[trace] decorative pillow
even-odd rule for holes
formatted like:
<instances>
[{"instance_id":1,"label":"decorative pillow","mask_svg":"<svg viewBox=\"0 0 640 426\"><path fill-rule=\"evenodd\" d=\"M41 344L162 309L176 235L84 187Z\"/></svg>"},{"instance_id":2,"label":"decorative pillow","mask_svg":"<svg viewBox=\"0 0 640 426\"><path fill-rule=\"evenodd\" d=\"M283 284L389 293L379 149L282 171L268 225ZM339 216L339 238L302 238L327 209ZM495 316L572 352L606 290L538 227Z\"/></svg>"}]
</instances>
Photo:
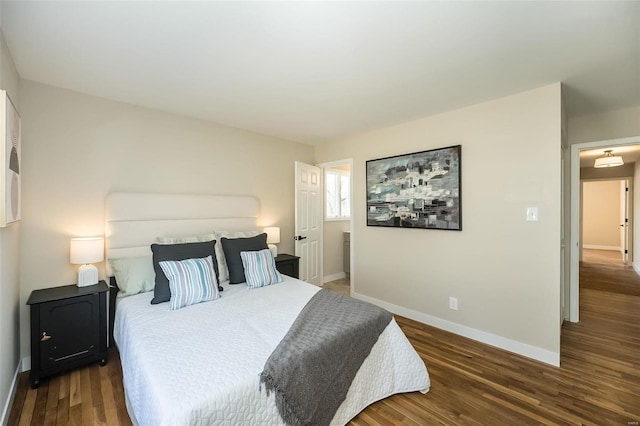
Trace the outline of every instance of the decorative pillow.
<instances>
[{"instance_id":1,"label":"decorative pillow","mask_svg":"<svg viewBox=\"0 0 640 426\"><path fill-rule=\"evenodd\" d=\"M206 234L194 236L174 237L157 237L156 242L163 245L174 244L178 244L198 242L204 242L215 241L218 237L214 232L209 234ZM221 266L217 251L222 251L221 245L219 243L214 246L215 256L217 260L214 265L216 270L218 285L218 290L222 293L223 287L219 284L228 279L228 271L223 259ZM221 278L221 274L223 270L223 266L226 278Z\"/></svg>"},{"instance_id":2,"label":"decorative pillow","mask_svg":"<svg viewBox=\"0 0 640 426\"><path fill-rule=\"evenodd\" d=\"M212 300L218 299L219 297L212 256L208 256L205 258L200 258L188 259L180 261L161 261L159 264L169 281L171 296L169 304L169 310L176 310L186 306Z\"/></svg>"},{"instance_id":3,"label":"decorative pillow","mask_svg":"<svg viewBox=\"0 0 640 426\"><path fill-rule=\"evenodd\" d=\"M250 289L254 288L263 287L284 281L276 268L274 257L269 249L264 249L259 251L244 251L240 253L243 265L247 285Z\"/></svg>"},{"instance_id":4,"label":"decorative pillow","mask_svg":"<svg viewBox=\"0 0 640 426\"><path fill-rule=\"evenodd\" d=\"M229 280L230 284L236 284L245 282L245 277L244 270L240 253L244 251L256 251L268 248L266 242L267 236L266 232L254 237L229 239L224 237L220 239L223 249L227 266L229 270Z\"/></svg>"},{"instance_id":5,"label":"decorative pillow","mask_svg":"<svg viewBox=\"0 0 640 426\"><path fill-rule=\"evenodd\" d=\"M215 259L214 248L216 241L165 245L161 244L152 244L151 249L153 253L153 265L155 273L155 278L154 297L150 304L156 304L169 301L171 297L171 294L168 280L159 264L162 261L179 261L187 259L200 258L211 256ZM214 269L217 277L217 262L214 260Z\"/></svg>"},{"instance_id":6,"label":"decorative pillow","mask_svg":"<svg viewBox=\"0 0 640 426\"><path fill-rule=\"evenodd\" d=\"M215 248L215 252L218 262L218 267L219 273L218 277L220 282L223 282L229 280L229 270L227 266L223 248L220 241L223 237L228 239L252 237L259 235L261 232L257 230L253 230L249 231L215 231L215 238L218 242Z\"/></svg>"},{"instance_id":7,"label":"decorative pillow","mask_svg":"<svg viewBox=\"0 0 640 426\"><path fill-rule=\"evenodd\" d=\"M155 283L155 273L153 268L152 255L138 257L128 257L109 259L108 260L114 273L119 290L118 295L123 297L153 290Z\"/></svg>"}]
</instances>

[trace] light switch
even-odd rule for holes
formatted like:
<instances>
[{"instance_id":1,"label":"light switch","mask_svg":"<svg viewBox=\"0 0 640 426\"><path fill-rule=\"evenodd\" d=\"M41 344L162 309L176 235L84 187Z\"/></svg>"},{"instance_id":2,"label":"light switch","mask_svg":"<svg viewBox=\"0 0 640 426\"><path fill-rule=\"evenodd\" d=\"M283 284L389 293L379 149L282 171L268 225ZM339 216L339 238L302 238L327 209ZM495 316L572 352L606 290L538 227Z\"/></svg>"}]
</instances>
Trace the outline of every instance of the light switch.
<instances>
[{"instance_id":1,"label":"light switch","mask_svg":"<svg viewBox=\"0 0 640 426\"><path fill-rule=\"evenodd\" d=\"M538 213L538 208L536 207L528 207L526 213L526 220L529 221L538 221L539 216Z\"/></svg>"}]
</instances>

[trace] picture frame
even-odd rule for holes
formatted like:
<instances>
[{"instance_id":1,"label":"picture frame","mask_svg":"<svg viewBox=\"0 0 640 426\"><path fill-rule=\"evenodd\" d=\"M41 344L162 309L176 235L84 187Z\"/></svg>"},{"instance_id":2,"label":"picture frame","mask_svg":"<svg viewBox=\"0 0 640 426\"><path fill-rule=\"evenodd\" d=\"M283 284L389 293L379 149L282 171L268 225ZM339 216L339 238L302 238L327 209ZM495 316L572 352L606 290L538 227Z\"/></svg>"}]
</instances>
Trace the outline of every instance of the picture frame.
<instances>
[{"instance_id":1,"label":"picture frame","mask_svg":"<svg viewBox=\"0 0 640 426\"><path fill-rule=\"evenodd\" d=\"M462 231L461 200L461 145L446 147L366 161L367 217L367 226L398 227L447 230Z\"/></svg>"},{"instance_id":2,"label":"picture frame","mask_svg":"<svg viewBox=\"0 0 640 426\"><path fill-rule=\"evenodd\" d=\"M0 90L0 163L1 167L0 176L0 227L5 227L10 224L17 221L21 218L21 150L21 119L14 105L5 90Z\"/></svg>"}]
</instances>

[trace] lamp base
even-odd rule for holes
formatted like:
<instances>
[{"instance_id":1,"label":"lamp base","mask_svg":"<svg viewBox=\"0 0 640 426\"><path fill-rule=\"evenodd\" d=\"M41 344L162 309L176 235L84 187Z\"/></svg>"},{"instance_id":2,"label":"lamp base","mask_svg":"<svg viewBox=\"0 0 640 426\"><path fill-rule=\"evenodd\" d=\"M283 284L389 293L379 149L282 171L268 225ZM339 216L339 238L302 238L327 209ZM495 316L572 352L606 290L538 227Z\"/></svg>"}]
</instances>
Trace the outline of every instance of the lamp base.
<instances>
[{"instance_id":1,"label":"lamp base","mask_svg":"<svg viewBox=\"0 0 640 426\"><path fill-rule=\"evenodd\" d=\"M80 266L78 270L78 276L77 287L83 287L98 284L98 269L93 265L89 264L85 264Z\"/></svg>"},{"instance_id":2,"label":"lamp base","mask_svg":"<svg viewBox=\"0 0 640 426\"><path fill-rule=\"evenodd\" d=\"M278 250L276 245L272 244L268 244L268 247L272 254L274 258L277 257L278 253Z\"/></svg>"}]
</instances>

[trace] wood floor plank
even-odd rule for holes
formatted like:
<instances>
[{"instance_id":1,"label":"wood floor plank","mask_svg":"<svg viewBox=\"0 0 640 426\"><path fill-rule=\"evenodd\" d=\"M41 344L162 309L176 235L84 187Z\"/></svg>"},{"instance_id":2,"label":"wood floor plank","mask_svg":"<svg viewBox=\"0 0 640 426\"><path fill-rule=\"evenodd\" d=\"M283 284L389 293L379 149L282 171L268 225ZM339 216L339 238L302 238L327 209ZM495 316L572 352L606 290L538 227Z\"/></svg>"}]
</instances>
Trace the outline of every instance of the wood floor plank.
<instances>
[{"instance_id":1,"label":"wood floor plank","mask_svg":"<svg viewBox=\"0 0 640 426\"><path fill-rule=\"evenodd\" d=\"M68 425L73 426L81 426L83 425L82 420L82 408L80 404L75 404L77 405L71 406L69 408L69 418Z\"/></svg>"},{"instance_id":2,"label":"wood floor plank","mask_svg":"<svg viewBox=\"0 0 640 426\"><path fill-rule=\"evenodd\" d=\"M108 425L118 424L118 416L117 407L114 399L111 381L109 375L109 369L107 366L99 368L101 389L106 421Z\"/></svg>"},{"instance_id":3,"label":"wood floor plank","mask_svg":"<svg viewBox=\"0 0 640 426\"><path fill-rule=\"evenodd\" d=\"M58 398L60 400L66 397L68 397L69 393L69 383L70 375L66 374L62 375L58 375L59 379Z\"/></svg>"},{"instance_id":4,"label":"wood floor plank","mask_svg":"<svg viewBox=\"0 0 640 426\"><path fill-rule=\"evenodd\" d=\"M21 407L21 411L17 417L14 416L9 419L8 424L17 424L21 426L29 426L31 423L35 408L37 395L37 390L30 388L29 384L28 375L24 375L26 378L24 385L21 381L18 386L26 386L27 390L24 401L24 403Z\"/></svg>"},{"instance_id":5,"label":"wood floor plank","mask_svg":"<svg viewBox=\"0 0 640 426\"><path fill-rule=\"evenodd\" d=\"M46 408L48 392L50 381L45 381L35 390L36 394L36 401L33 412L31 423L31 425L43 425L46 413ZM21 374L29 375L26 372Z\"/></svg>"},{"instance_id":6,"label":"wood floor plank","mask_svg":"<svg viewBox=\"0 0 640 426\"><path fill-rule=\"evenodd\" d=\"M13 404L9 412L7 423L10 424L15 424L19 422L20 416L24 406L27 397L28 389L28 376L24 375L18 376L17 388ZM25 381L27 384L25 387Z\"/></svg>"},{"instance_id":7,"label":"wood floor plank","mask_svg":"<svg viewBox=\"0 0 640 426\"><path fill-rule=\"evenodd\" d=\"M70 407L74 407L82 403L80 383L80 370L76 369L70 373L69 388L69 403Z\"/></svg>"},{"instance_id":8,"label":"wood floor plank","mask_svg":"<svg viewBox=\"0 0 640 426\"><path fill-rule=\"evenodd\" d=\"M46 403L46 407L44 419L44 426L56 426L58 400L60 380L60 375L50 377Z\"/></svg>"},{"instance_id":9,"label":"wood floor plank","mask_svg":"<svg viewBox=\"0 0 640 426\"><path fill-rule=\"evenodd\" d=\"M56 421L57 426L65 426L69 424L69 398L68 387L64 389L66 393L62 395L62 398L59 397L57 408Z\"/></svg>"},{"instance_id":10,"label":"wood floor plank","mask_svg":"<svg viewBox=\"0 0 640 426\"><path fill-rule=\"evenodd\" d=\"M58 426L69 425L69 402L70 398L69 389L70 374L59 375L60 378L58 392L58 401L56 419L56 423Z\"/></svg>"},{"instance_id":11,"label":"wood floor plank","mask_svg":"<svg viewBox=\"0 0 640 426\"><path fill-rule=\"evenodd\" d=\"M370 426L380 424L373 418L372 418L370 414L369 414L371 410L369 410L369 411L365 413L366 412L361 413L357 418L351 421L350 425Z\"/></svg>"},{"instance_id":12,"label":"wood floor plank","mask_svg":"<svg viewBox=\"0 0 640 426\"><path fill-rule=\"evenodd\" d=\"M81 420L83 425L94 425L93 406L93 399L91 382L90 367L87 366L80 369L80 376L81 406Z\"/></svg>"},{"instance_id":13,"label":"wood floor plank","mask_svg":"<svg viewBox=\"0 0 640 426\"><path fill-rule=\"evenodd\" d=\"M102 393L101 386L100 372L98 368L89 368L90 379L92 396L93 402L93 419L94 425L107 425L107 422L105 410L105 406Z\"/></svg>"},{"instance_id":14,"label":"wood floor plank","mask_svg":"<svg viewBox=\"0 0 640 426\"><path fill-rule=\"evenodd\" d=\"M20 426L28 426L32 424L32 418L34 411L36 396L35 398L36 391L34 391L32 395L25 400L25 403L22 407L22 411L19 416L17 420L15 418L9 419L8 424L17 424Z\"/></svg>"},{"instance_id":15,"label":"wood floor plank","mask_svg":"<svg viewBox=\"0 0 640 426\"><path fill-rule=\"evenodd\" d=\"M608 258L608 253L588 253L593 262L581 263L580 324L566 323L562 326L561 347L561 367L557 368L398 316L395 319L427 366L431 380L431 391L426 394L415 392L395 395L371 405L352 420L351 425L366 426L398 424L415 425L588 425L627 425L640 421L640 293L640 279L633 270ZM9 425L52 424L66 422L73 425L105 425L130 426L131 422L126 411L119 354L112 348L108 365L100 368L97 363L43 381L38 391L29 389L28 373L20 373L18 388L9 419ZM331 288L349 294L344 282L337 282ZM48 418L53 412L54 423Z\"/></svg>"},{"instance_id":16,"label":"wood floor plank","mask_svg":"<svg viewBox=\"0 0 640 426\"><path fill-rule=\"evenodd\" d=\"M400 411L409 419L420 425L426 424L429 419L428 424L434 424L436 419L436 418L429 413L422 409L418 406L411 403L409 398L405 397L405 395L399 395L390 405L397 405Z\"/></svg>"}]
</instances>

